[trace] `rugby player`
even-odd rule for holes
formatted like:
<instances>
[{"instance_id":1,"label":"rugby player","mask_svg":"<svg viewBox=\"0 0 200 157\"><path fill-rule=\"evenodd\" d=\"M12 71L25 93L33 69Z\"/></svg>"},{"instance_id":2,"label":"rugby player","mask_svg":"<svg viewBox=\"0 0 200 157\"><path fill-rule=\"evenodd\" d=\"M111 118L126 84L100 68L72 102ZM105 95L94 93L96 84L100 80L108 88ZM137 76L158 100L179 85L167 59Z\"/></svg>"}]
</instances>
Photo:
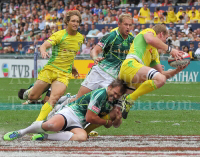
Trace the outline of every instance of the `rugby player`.
<instances>
[{"instance_id":1,"label":"rugby player","mask_svg":"<svg viewBox=\"0 0 200 157\"><path fill-rule=\"evenodd\" d=\"M161 87L165 84L166 80L178 73L187 67L187 65L182 67L182 66L170 71L163 71L160 63L159 54L157 49L161 49L164 50L175 58L181 60L183 52L172 48L165 43L168 36L168 32L166 26L158 24L152 28L148 28L140 32L135 38L131 46L130 51L122 65L119 74L119 78L123 80L130 86L133 86L137 89L131 94L127 95L125 99L122 104L123 108L122 113L122 118L126 119L131 106L137 99L141 96L157 89Z\"/></svg>"},{"instance_id":2,"label":"rugby player","mask_svg":"<svg viewBox=\"0 0 200 157\"><path fill-rule=\"evenodd\" d=\"M65 141L72 140L84 141L87 140L87 132L83 129L87 122L93 124L104 125L107 129L113 125L115 127L119 127L121 123L122 116L121 111L114 107L115 101L121 97L126 91L126 86L122 80L117 79L112 82L107 88L102 88L94 90L84 95L75 101L66 105L53 116L50 120L46 121L37 121L28 127L24 129L17 131L10 132L4 135L3 139L7 141L14 140L25 135L29 133L43 133L32 136L32 140L42 140L46 139L51 140ZM110 120L105 120L101 118L103 115L110 113ZM59 132L52 134L45 134L46 130L47 131Z\"/></svg>"},{"instance_id":3,"label":"rugby player","mask_svg":"<svg viewBox=\"0 0 200 157\"><path fill-rule=\"evenodd\" d=\"M68 85L71 74L78 75L77 69L73 66L74 59L82 44L84 39L82 35L77 31L79 26L81 22L81 15L79 11L75 10L66 12L65 23L68 27L55 33L46 41L41 45L40 50L42 57L45 58L49 57L49 54L45 51L52 46L52 55L48 62L45 66L40 72L37 80L33 87L23 93L23 99L36 100L41 96L43 92L51 86L51 93L49 99L42 107L39 115L36 121L40 121L45 119L50 111L51 111L55 104L58 100L64 93Z\"/></svg>"}]
</instances>

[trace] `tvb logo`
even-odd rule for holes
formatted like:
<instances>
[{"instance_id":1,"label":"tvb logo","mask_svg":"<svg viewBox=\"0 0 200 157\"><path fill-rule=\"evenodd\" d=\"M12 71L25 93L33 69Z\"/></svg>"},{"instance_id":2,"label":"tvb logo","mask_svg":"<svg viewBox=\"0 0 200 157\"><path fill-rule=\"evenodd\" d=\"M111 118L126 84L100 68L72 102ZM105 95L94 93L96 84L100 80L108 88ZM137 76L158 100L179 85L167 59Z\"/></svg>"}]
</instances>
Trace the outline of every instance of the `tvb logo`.
<instances>
[{"instance_id":1,"label":"tvb logo","mask_svg":"<svg viewBox=\"0 0 200 157\"><path fill-rule=\"evenodd\" d=\"M9 73L9 70L7 62L6 64L5 62L2 66L2 70L4 77L8 77Z\"/></svg>"}]
</instances>

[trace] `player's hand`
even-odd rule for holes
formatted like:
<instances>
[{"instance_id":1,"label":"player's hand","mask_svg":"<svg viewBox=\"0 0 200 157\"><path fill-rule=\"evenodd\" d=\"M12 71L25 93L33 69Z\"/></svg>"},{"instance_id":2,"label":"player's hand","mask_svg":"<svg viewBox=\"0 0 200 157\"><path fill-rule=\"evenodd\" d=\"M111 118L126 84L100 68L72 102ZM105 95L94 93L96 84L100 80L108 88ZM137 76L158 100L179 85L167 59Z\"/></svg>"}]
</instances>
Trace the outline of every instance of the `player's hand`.
<instances>
[{"instance_id":1,"label":"player's hand","mask_svg":"<svg viewBox=\"0 0 200 157\"><path fill-rule=\"evenodd\" d=\"M49 52L41 52L41 53L42 58L46 59L44 58L50 58L49 54L47 53Z\"/></svg>"},{"instance_id":2,"label":"player's hand","mask_svg":"<svg viewBox=\"0 0 200 157\"><path fill-rule=\"evenodd\" d=\"M75 76L73 77L77 79L80 75L77 69L76 68L72 68L72 75Z\"/></svg>"},{"instance_id":3,"label":"player's hand","mask_svg":"<svg viewBox=\"0 0 200 157\"><path fill-rule=\"evenodd\" d=\"M116 119L121 119L122 117L122 113L120 109L120 108L117 107L114 109L116 114L115 113Z\"/></svg>"},{"instance_id":4,"label":"player's hand","mask_svg":"<svg viewBox=\"0 0 200 157\"><path fill-rule=\"evenodd\" d=\"M95 59L94 60L94 65L96 65L105 58L103 57L99 57Z\"/></svg>"},{"instance_id":5,"label":"player's hand","mask_svg":"<svg viewBox=\"0 0 200 157\"><path fill-rule=\"evenodd\" d=\"M108 120L108 124L103 126L107 127L105 128L110 128L112 125L112 121L110 120Z\"/></svg>"},{"instance_id":6,"label":"player's hand","mask_svg":"<svg viewBox=\"0 0 200 157\"><path fill-rule=\"evenodd\" d=\"M173 57L177 60L182 60L183 57L181 56L185 53L183 51L175 50L177 49L172 49L172 52L171 50L170 55L172 55L172 57Z\"/></svg>"},{"instance_id":7,"label":"player's hand","mask_svg":"<svg viewBox=\"0 0 200 157\"><path fill-rule=\"evenodd\" d=\"M179 72L185 69L190 63L190 62L184 66L178 66L177 68L178 73Z\"/></svg>"}]
</instances>

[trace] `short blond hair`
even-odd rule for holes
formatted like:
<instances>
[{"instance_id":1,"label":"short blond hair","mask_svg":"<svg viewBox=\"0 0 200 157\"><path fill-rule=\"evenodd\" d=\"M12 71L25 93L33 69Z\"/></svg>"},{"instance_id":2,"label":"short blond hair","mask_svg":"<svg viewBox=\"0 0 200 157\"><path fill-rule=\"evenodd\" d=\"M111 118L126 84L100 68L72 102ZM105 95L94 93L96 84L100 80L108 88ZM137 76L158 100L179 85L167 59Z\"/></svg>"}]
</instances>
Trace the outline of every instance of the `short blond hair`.
<instances>
[{"instance_id":1,"label":"short blond hair","mask_svg":"<svg viewBox=\"0 0 200 157\"><path fill-rule=\"evenodd\" d=\"M132 16L129 14L121 14L119 17L119 23L122 23L125 18L127 18L131 20L132 20Z\"/></svg>"},{"instance_id":2,"label":"short blond hair","mask_svg":"<svg viewBox=\"0 0 200 157\"><path fill-rule=\"evenodd\" d=\"M162 32L164 33L164 35L168 34L168 32L166 28L166 26L159 24L156 25L151 28L157 33L155 34L158 34Z\"/></svg>"},{"instance_id":3,"label":"short blond hair","mask_svg":"<svg viewBox=\"0 0 200 157\"><path fill-rule=\"evenodd\" d=\"M66 14L64 21L64 22L67 26L70 20L71 16L76 15L79 17L79 24L81 24L82 20L80 12L77 10L71 10L73 11L68 11Z\"/></svg>"}]
</instances>

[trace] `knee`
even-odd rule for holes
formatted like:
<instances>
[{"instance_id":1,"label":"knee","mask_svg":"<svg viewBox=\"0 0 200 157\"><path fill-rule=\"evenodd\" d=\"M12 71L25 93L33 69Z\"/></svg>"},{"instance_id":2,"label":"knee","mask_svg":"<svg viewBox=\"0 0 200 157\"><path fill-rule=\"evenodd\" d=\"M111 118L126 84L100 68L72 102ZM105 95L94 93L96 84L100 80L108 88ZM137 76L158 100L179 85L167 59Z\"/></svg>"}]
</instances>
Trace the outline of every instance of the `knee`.
<instances>
[{"instance_id":1,"label":"knee","mask_svg":"<svg viewBox=\"0 0 200 157\"><path fill-rule=\"evenodd\" d=\"M160 75L157 79L157 85L156 83L157 87L158 88L159 88L163 86L166 82L166 77L164 75Z\"/></svg>"},{"instance_id":2,"label":"knee","mask_svg":"<svg viewBox=\"0 0 200 157\"><path fill-rule=\"evenodd\" d=\"M49 121L45 122L42 124L42 129L44 129L46 131L52 131L56 132L60 131L60 128L57 127L55 123L51 122L47 122Z\"/></svg>"},{"instance_id":3,"label":"knee","mask_svg":"<svg viewBox=\"0 0 200 157\"><path fill-rule=\"evenodd\" d=\"M77 134L76 139L78 141L86 141L88 137L86 131L85 133L81 133Z\"/></svg>"},{"instance_id":4,"label":"knee","mask_svg":"<svg viewBox=\"0 0 200 157\"><path fill-rule=\"evenodd\" d=\"M31 100L36 100L40 97L38 95L34 93L30 93L28 96L28 99Z\"/></svg>"}]
</instances>

